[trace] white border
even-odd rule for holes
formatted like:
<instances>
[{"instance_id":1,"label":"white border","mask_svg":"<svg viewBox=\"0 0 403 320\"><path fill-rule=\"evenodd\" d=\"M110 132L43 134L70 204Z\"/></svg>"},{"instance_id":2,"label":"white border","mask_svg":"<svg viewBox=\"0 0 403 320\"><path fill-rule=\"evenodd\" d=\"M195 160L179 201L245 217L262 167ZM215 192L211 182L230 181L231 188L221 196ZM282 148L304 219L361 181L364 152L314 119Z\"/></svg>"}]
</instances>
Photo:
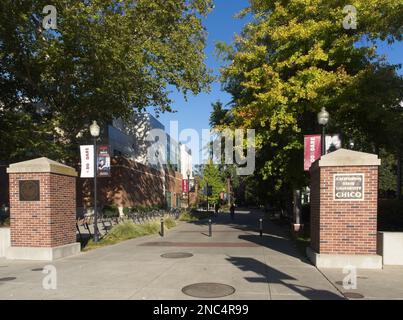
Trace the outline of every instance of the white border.
<instances>
[{"instance_id":1,"label":"white border","mask_svg":"<svg viewBox=\"0 0 403 320\"><path fill-rule=\"evenodd\" d=\"M340 174L337 173L333 174L333 188L332 192L333 196L333 201L364 201L365 199L365 174L363 173L346 173ZM336 175L339 176L346 176L357 175L362 176L362 198L360 199L336 199L335 190L335 179Z\"/></svg>"}]
</instances>

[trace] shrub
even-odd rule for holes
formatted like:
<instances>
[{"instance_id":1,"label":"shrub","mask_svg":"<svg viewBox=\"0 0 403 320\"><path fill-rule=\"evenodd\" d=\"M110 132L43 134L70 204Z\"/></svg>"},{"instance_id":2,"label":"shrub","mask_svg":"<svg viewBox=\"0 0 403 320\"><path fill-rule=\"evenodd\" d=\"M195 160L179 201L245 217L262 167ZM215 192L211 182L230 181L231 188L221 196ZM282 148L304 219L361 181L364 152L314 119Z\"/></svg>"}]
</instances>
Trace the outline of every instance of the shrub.
<instances>
[{"instance_id":1,"label":"shrub","mask_svg":"<svg viewBox=\"0 0 403 320\"><path fill-rule=\"evenodd\" d=\"M182 213L179 217L179 221L195 221L199 220L196 216L189 212L186 211Z\"/></svg>"},{"instance_id":2,"label":"shrub","mask_svg":"<svg viewBox=\"0 0 403 320\"><path fill-rule=\"evenodd\" d=\"M403 231L403 200L391 199L385 200L387 199L383 199L379 201L378 220L378 230L383 231Z\"/></svg>"},{"instance_id":3,"label":"shrub","mask_svg":"<svg viewBox=\"0 0 403 320\"><path fill-rule=\"evenodd\" d=\"M119 211L117 206L115 205L105 205L102 210L102 212L104 216L109 218L114 217L118 217L119 215Z\"/></svg>"},{"instance_id":4,"label":"shrub","mask_svg":"<svg viewBox=\"0 0 403 320\"><path fill-rule=\"evenodd\" d=\"M176 226L176 223L174 219L172 218L166 218L164 222L166 223L164 224L167 229L168 229L172 228Z\"/></svg>"}]
</instances>

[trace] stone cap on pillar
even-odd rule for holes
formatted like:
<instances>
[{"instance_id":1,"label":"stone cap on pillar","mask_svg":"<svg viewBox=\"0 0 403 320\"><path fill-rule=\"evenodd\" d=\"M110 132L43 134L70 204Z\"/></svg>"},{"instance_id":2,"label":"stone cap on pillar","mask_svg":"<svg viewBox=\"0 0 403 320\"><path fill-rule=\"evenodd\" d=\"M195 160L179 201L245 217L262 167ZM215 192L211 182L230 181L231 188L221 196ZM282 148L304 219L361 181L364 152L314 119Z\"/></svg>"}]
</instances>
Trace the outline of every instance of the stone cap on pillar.
<instances>
[{"instance_id":1,"label":"stone cap on pillar","mask_svg":"<svg viewBox=\"0 0 403 320\"><path fill-rule=\"evenodd\" d=\"M344 166L379 166L381 163L381 161L376 154L365 153L346 149L339 149L335 151L327 154L323 156L316 162L316 166L319 167Z\"/></svg>"},{"instance_id":2,"label":"stone cap on pillar","mask_svg":"<svg viewBox=\"0 0 403 320\"><path fill-rule=\"evenodd\" d=\"M26 161L15 163L10 165L7 169L7 173L52 173L76 177L77 173L75 169L66 165L60 163L49 159L45 157L40 157L42 158L38 158Z\"/></svg>"}]
</instances>

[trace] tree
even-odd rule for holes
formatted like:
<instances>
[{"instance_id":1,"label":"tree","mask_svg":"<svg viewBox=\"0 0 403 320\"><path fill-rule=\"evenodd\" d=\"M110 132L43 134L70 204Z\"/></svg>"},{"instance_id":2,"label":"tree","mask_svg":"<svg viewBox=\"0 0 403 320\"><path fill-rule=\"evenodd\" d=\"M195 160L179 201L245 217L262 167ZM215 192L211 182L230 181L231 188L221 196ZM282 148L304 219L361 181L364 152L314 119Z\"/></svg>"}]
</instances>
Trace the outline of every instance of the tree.
<instances>
[{"instance_id":1,"label":"tree","mask_svg":"<svg viewBox=\"0 0 403 320\"><path fill-rule=\"evenodd\" d=\"M50 155L54 158L68 160L77 154L77 143L85 138L88 124L94 119L101 123L106 123L116 117L126 118L133 110L141 111L150 106L154 106L157 112L171 111L168 87L174 87L186 95L189 91L195 94L208 89L211 77L204 63L205 31L200 19L211 10L211 0L98 0L86 1L56 0L51 3L57 10L57 29L44 29L41 22L45 16L42 11L48 1L41 0L19 1L3 0L0 5L0 159L7 162L25 158L30 155Z\"/></svg>"},{"instance_id":2,"label":"tree","mask_svg":"<svg viewBox=\"0 0 403 320\"><path fill-rule=\"evenodd\" d=\"M200 187L202 192L208 185L211 189L212 194L208 196L208 201L210 204L217 203L220 198L220 193L225 190L225 186L224 181L217 166L210 161L203 167L202 174L202 178L200 181Z\"/></svg>"},{"instance_id":3,"label":"tree","mask_svg":"<svg viewBox=\"0 0 403 320\"><path fill-rule=\"evenodd\" d=\"M231 113L233 117L232 122L217 127L252 128L256 130L257 159L255 176L261 186L255 189L265 190L266 197L278 198L278 194L292 200L291 190L307 184L307 175L302 171L303 155L303 134L320 133L316 118L317 113L323 106L331 113L331 120L327 129L331 132L341 132L345 141L355 139L361 150L374 152L382 147L393 152L402 147L402 136L403 114L399 102L403 100L403 78L396 73L398 66L387 64L385 60L376 54L376 43L379 39L391 42L402 39L402 26L399 18L403 11L403 2L387 0L358 0L349 2L357 8L359 21L357 29L344 30L343 23L346 15L343 11L345 3L341 1L309 0L292 0L266 1L254 0L242 14L251 13L254 19L245 26L241 35L237 37L233 46L218 45L229 63L222 70L222 82L226 91L232 95Z\"/></svg>"}]
</instances>

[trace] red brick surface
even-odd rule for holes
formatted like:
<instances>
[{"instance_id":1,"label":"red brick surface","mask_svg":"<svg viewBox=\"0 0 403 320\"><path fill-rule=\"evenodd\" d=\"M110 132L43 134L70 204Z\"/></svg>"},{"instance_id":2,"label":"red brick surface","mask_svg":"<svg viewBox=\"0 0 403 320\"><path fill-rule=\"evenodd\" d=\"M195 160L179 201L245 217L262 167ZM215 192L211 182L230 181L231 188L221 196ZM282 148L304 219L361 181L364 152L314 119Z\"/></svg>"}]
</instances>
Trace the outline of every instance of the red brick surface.
<instances>
[{"instance_id":1,"label":"red brick surface","mask_svg":"<svg viewBox=\"0 0 403 320\"><path fill-rule=\"evenodd\" d=\"M9 173L10 189L10 195L11 245L15 247L54 247L76 242L76 231L75 227L76 209L76 178L72 177L49 173ZM40 184L40 201L19 201L19 180L39 180Z\"/></svg>"},{"instance_id":2,"label":"red brick surface","mask_svg":"<svg viewBox=\"0 0 403 320\"><path fill-rule=\"evenodd\" d=\"M97 178L98 188L98 206L102 207L107 204L115 204L119 206L127 207L161 205L165 205L164 184L166 192L171 192L171 203L174 208L176 205L176 198L181 197L182 189L182 175L172 170L166 170L164 177L161 171L152 168L143 164L121 158L112 158L111 173L111 177ZM93 204L93 178L88 179L78 178L77 191L77 208L92 208Z\"/></svg>"},{"instance_id":3,"label":"red brick surface","mask_svg":"<svg viewBox=\"0 0 403 320\"><path fill-rule=\"evenodd\" d=\"M353 166L351 167L311 167L311 248L318 253L333 254L376 254L377 222L378 180L378 166ZM358 173L364 174L364 201L337 201L333 200L333 174Z\"/></svg>"}]
</instances>

